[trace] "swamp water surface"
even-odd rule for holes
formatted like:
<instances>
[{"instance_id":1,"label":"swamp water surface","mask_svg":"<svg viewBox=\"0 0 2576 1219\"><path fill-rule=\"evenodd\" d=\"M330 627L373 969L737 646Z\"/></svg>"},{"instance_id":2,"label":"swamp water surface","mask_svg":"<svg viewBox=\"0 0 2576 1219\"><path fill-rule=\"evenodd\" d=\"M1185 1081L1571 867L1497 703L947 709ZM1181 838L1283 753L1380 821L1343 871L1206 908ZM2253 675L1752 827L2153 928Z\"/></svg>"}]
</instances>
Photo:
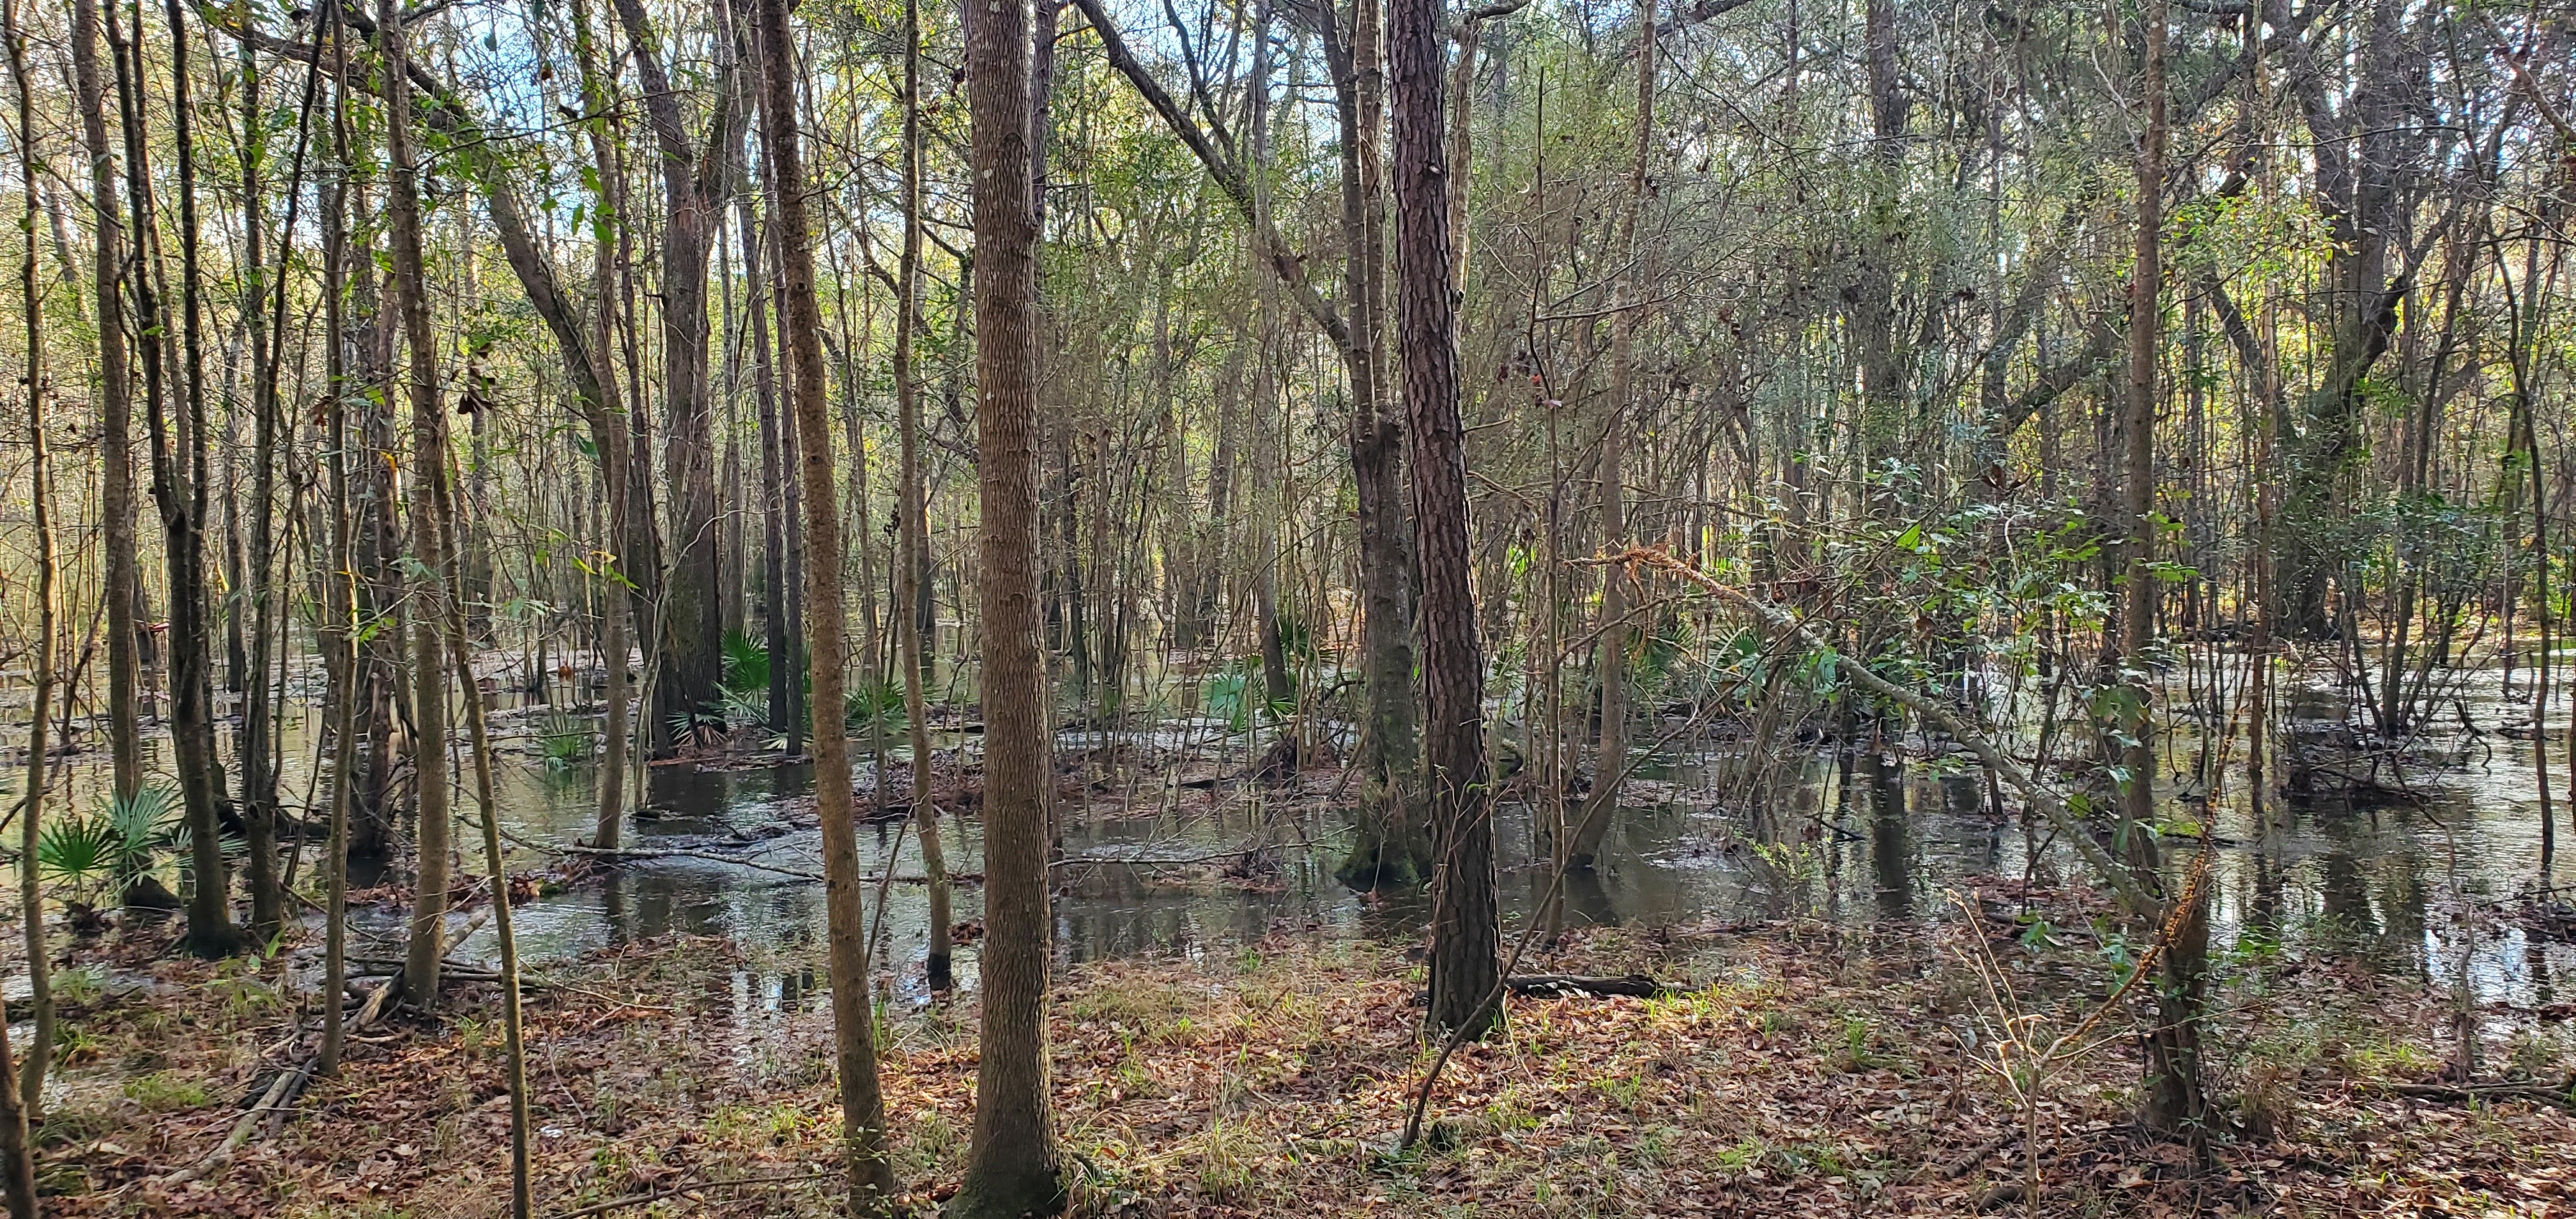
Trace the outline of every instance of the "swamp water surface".
<instances>
[{"instance_id":1,"label":"swamp water surface","mask_svg":"<svg viewBox=\"0 0 2576 1219\"><path fill-rule=\"evenodd\" d=\"M1768 799L1745 808L1745 745L1704 738L1639 766L1595 873L1568 878L1564 895L1569 923L1645 927L1804 915L1855 925L1913 924L1957 913L1949 893L2029 876L2044 885L2078 871L2072 850L1992 814L1983 777L1956 762L1909 750L1802 746L1766 761ZM2284 824L2265 834L2244 802L2241 772L2210 810L2217 942L2254 950L2286 938L2445 986L2465 974L2482 1001L2525 1010L2576 996L2576 947L2531 933L2490 906L2535 880L2541 831L2529 735L2500 730L2528 713L2489 673L2467 685L2461 707L2481 731L2450 746L2464 764L2407 769L2411 801L2290 803ZM1068 802L1054 906L1059 960L1235 952L1266 936L1417 938L1428 908L1419 897L1363 898L1333 878L1344 842L1331 771L1276 787L1248 781L1246 740L1210 720L1174 720L1118 741L1185 761L1167 773L1109 774L1087 810ZM819 873L819 832L810 827L811 768L796 764L728 769L657 765L628 834L629 847L702 852L631 861L515 907L521 957L533 965L669 933L723 936L755 948L797 949L823 938L822 887L791 873ZM590 763L545 760L533 707L496 712L498 804L517 870L547 863L534 844L569 843L589 832L595 775ZM862 822L862 867L895 882L868 890L895 996L920 1002L927 909L917 844L901 817ZM1544 903L1552 874L1527 801L1506 800L1496 814L1504 919L1516 925ZM812 975L737 978L747 1010L821 1003ZM292 808L314 790L310 715L289 719L282 787ZM973 818L940 819L951 873L981 874L981 828ZM374 911L357 916L353 955L398 955L399 915ZM68 767L69 801L81 808L102 798L103 750ZM498 954L489 926L479 925L450 956L489 964ZM1267 865L1237 878L1216 868L1253 842L1267 842ZM957 885L958 921L981 918L981 886ZM1067 758L1104 744L1101 734L1065 732L1058 747ZM854 741L861 808L872 785L869 747ZM975 949L957 952L960 985L973 986ZM974 752L977 738L948 733L934 748ZM466 827L464 871L481 872Z\"/></svg>"}]
</instances>

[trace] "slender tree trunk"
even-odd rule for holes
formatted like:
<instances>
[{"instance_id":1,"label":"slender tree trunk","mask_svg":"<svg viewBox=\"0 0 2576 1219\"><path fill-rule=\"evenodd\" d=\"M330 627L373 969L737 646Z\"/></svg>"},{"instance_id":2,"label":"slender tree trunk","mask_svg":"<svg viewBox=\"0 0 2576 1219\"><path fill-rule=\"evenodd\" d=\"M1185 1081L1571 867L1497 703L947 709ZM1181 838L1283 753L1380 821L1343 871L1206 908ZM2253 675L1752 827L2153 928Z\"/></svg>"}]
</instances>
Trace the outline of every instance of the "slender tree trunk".
<instances>
[{"instance_id":1,"label":"slender tree trunk","mask_svg":"<svg viewBox=\"0 0 2576 1219\"><path fill-rule=\"evenodd\" d=\"M356 779L357 708L364 689L358 646L359 587L351 499L351 447L357 438L348 421L346 338L343 328L344 259L347 254L345 176L335 173L326 192L323 219L323 256L331 534L330 567L325 580L325 638L331 648L331 800L325 865L325 956L322 1007L323 1026L315 1070L324 1077L336 1076L345 1043L344 1001L347 977L347 893L352 785ZM332 159L344 172L350 163L344 4L332 3L326 11L333 55Z\"/></svg>"},{"instance_id":2,"label":"slender tree trunk","mask_svg":"<svg viewBox=\"0 0 2576 1219\"><path fill-rule=\"evenodd\" d=\"M850 1214L879 1214L890 1204L896 1186L883 1147L884 1117L873 1032L874 1012L868 989L863 887L852 815L848 738L843 718L847 626L842 576L844 559L832 469L832 447L812 242L796 101L795 54L784 0L755 0L762 97L759 105L771 206L781 257L780 305L787 343L788 395L798 434L806 551L805 620L814 705L819 708L812 747L826 882L830 980Z\"/></svg>"},{"instance_id":3,"label":"slender tree trunk","mask_svg":"<svg viewBox=\"0 0 2576 1219\"><path fill-rule=\"evenodd\" d=\"M631 736L628 625L639 602L631 593L628 573L639 558L650 567L650 557L637 550L630 478L632 471L628 427L616 418L620 401L614 360L618 254L625 219L619 206L596 208L591 217L593 252L591 338L586 350L597 392L584 402L605 494L600 590L601 635L600 660L604 675L603 739L592 842L610 851L621 847L625 787ZM575 50L587 116L585 130L602 190L616 196L618 166L607 121L614 99L600 68L587 0L573 0Z\"/></svg>"},{"instance_id":4,"label":"slender tree trunk","mask_svg":"<svg viewBox=\"0 0 2576 1219\"><path fill-rule=\"evenodd\" d=\"M1277 708L1293 697L1278 607L1280 426L1274 418L1279 400L1277 285L1261 251L1273 226L1270 189L1272 36L1269 4L1256 2L1246 126L1250 142L1249 173L1255 213L1247 244L1253 255L1254 296L1252 429L1255 466L1264 473L1254 484L1252 589L1267 706Z\"/></svg>"},{"instance_id":5,"label":"slender tree trunk","mask_svg":"<svg viewBox=\"0 0 2576 1219\"><path fill-rule=\"evenodd\" d=\"M1412 502L1422 589L1420 611L1430 820L1437 856L1433 897L1430 1027L1478 1035L1496 1023L1499 973L1493 837L1482 728L1483 665L1473 597L1456 314L1444 155L1445 57L1442 5L1435 0L1393 0L1388 10L1393 119L1393 192L1396 220L1397 330L1412 457Z\"/></svg>"},{"instance_id":6,"label":"slender tree trunk","mask_svg":"<svg viewBox=\"0 0 2576 1219\"><path fill-rule=\"evenodd\" d=\"M2121 520L2126 529L2119 662L2131 676L2131 695L2124 703L2121 806L2132 866L2141 888L2154 893L2163 886L2155 832L2157 761L2153 744L2155 681L2148 674L2160 580L2155 576L2155 429L2160 386L2163 197L2167 138L2167 28L2165 0L2146 0L2143 83L2147 122L2137 163L2135 257L2131 282L2127 382L2121 431ZM2206 915L2193 888L2195 907L2161 921L2180 930L2166 950L2158 994L2157 1026L2147 1041L2148 1092L2143 1120L2148 1129L2200 1143L2206 1137L2200 1038L2206 969Z\"/></svg>"},{"instance_id":7,"label":"slender tree trunk","mask_svg":"<svg viewBox=\"0 0 2576 1219\"><path fill-rule=\"evenodd\" d=\"M422 571L414 598L414 756L417 793L416 881L403 983L409 1000L426 1010L437 1005L450 875L451 823L445 600L455 593L450 581L454 571L439 505L445 490L446 423L441 402L437 346L425 283L422 229L406 42L397 0L378 0L379 48L386 61L383 89L389 169L389 220L395 305L410 354L408 394L412 417L411 549Z\"/></svg>"},{"instance_id":8,"label":"slender tree trunk","mask_svg":"<svg viewBox=\"0 0 2576 1219\"><path fill-rule=\"evenodd\" d=\"M47 424L51 388L47 371L38 242L39 182L47 174L35 136L34 94L16 0L0 0L0 38L5 38L15 92L24 207L19 226L24 239L21 284L31 512L36 554L35 587L37 626L30 659L31 685L26 781L19 814L20 848L17 866L21 917L28 957L32 1038L14 1081L0 1075L0 1083L19 1104L0 1098L0 1176L13 1214L20 1213L19 1173L32 1170L27 1128L42 1117L44 1088L55 1035L55 1006L52 998L42 889L37 864L48 775L47 714L53 692L59 633L58 561ZM33 1214L34 1202L30 1185L22 1213ZM5 1037L0 1037L0 1059L8 1055Z\"/></svg>"},{"instance_id":9,"label":"slender tree trunk","mask_svg":"<svg viewBox=\"0 0 2576 1219\"><path fill-rule=\"evenodd\" d=\"M472 634L462 598L446 599L448 650L465 703L486 874L496 940L500 956L499 983L510 1116L510 1158L513 1219L534 1219L530 1150L531 1120L519 965L511 905L510 879L506 872L495 794L492 753L485 703L472 668ZM456 588L466 578L454 539L459 526L457 508L450 486L442 480L434 497L442 536L448 539L449 585ZM399 16L388 10L388 29ZM447 456L441 451L436 457L444 465Z\"/></svg>"},{"instance_id":10,"label":"slender tree trunk","mask_svg":"<svg viewBox=\"0 0 2576 1219\"><path fill-rule=\"evenodd\" d=\"M894 559L896 613L917 601L922 573L926 570L926 509L919 448L922 420L915 340L920 327L920 268L923 242L919 0L906 0L904 22L903 241L898 270L898 316L893 355L899 431L898 552ZM935 804L931 803L930 746L923 686L926 669L922 631L897 628L896 635L909 739L912 813L928 885L927 971L930 988L943 991L952 985L951 895Z\"/></svg>"},{"instance_id":11,"label":"slender tree trunk","mask_svg":"<svg viewBox=\"0 0 2576 1219\"><path fill-rule=\"evenodd\" d=\"M788 588L785 556L788 522L785 512L785 460L768 320L771 295L760 225L746 193L737 199L737 225L747 286L748 340L751 350L761 465L762 574L764 589L764 639L769 657L768 728L782 734L789 731L794 708L789 689L796 683L785 603L796 591ZM853 461L864 461L864 454L854 454Z\"/></svg>"},{"instance_id":12,"label":"slender tree trunk","mask_svg":"<svg viewBox=\"0 0 2576 1219\"><path fill-rule=\"evenodd\" d=\"M1630 545L1624 493L1624 439L1640 422L1631 417L1635 337L1640 303L1641 255L1635 236L1647 189L1647 162L1654 139L1655 33L1657 7L1654 0L1639 0L1636 102L1637 129L1623 206L1613 244L1626 267L1613 290L1609 408L1599 442L1598 495L1603 547L1614 553ZM1634 592L1632 575L1622 566L1605 567L1596 658L1600 723L1593 784L1563 861L1575 870L1591 868L1618 807L1627 752L1628 703L1625 666L1629 644L1628 616Z\"/></svg>"},{"instance_id":13,"label":"slender tree trunk","mask_svg":"<svg viewBox=\"0 0 2576 1219\"><path fill-rule=\"evenodd\" d=\"M284 922L284 894L278 872L278 782L271 763L274 727L270 677L278 628L271 585L275 566L275 486L279 444L278 393L265 245L266 220L261 176L267 118L249 41L240 42L243 118L241 159L245 289L243 327L249 340L254 418L253 479L244 585L236 589L235 621L243 617L239 602L246 597L251 624L246 641L246 669L236 764L241 777L240 809L246 858L244 882L251 901L251 929L262 938L274 935ZM292 241L292 204L281 241Z\"/></svg>"},{"instance_id":14,"label":"slender tree trunk","mask_svg":"<svg viewBox=\"0 0 2576 1219\"><path fill-rule=\"evenodd\" d=\"M801 452L792 418L781 414L781 546L785 554L780 567L785 589L778 602L785 619L788 668L792 675L805 673L803 594L805 579L802 540L804 510L801 480L796 476ZM784 746L787 756L803 754L808 744L807 723L812 713L804 683L792 678L784 687L788 702ZM865 445L852 441L852 462L857 468L853 486L858 500L859 558L863 583L870 579L866 483L867 462ZM775 222L768 227L764 243L773 301L773 318L784 318L775 296L786 275ZM876 615L872 593L863 599L862 616L869 651L862 671L874 685L878 651L875 645ZM775 367L784 362L783 334L779 334L780 345L768 353ZM853 389L844 405L855 428L857 398ZM845 708L834 708L832 714L845 717Z\"/></svg>"},{"instance_id":15,"label":"slender tree trunk","mask_svg":"<svg viewBox=\"0 0 2576 1219\"><path fill-rule=\"evenodd\" d=\"M100 0L74 0L72 56L81 125L90 162L90 203L94 213L92 296L96 315L101 514L104 561L107 711L114 795L131 799L142 783L137 697L139 670L135 611L138 583L132 478L130 376L121 285L125 258L115 183L116 164L108 142L103 99L104 87L97 56Z\"/></svg>"},{"instance_id":16,"label":"slender tree trunk","mask_svg":"<svg viewBox=\"0 0 2576 1219\"><path fill-rule=\"evenodd\" d=\"M1048 709L1037 585L1037 226L1030 171L1033 134L1030 0L998 0L973 14L966 50L974 192L977 431L981 514L981 627L984 661L987 938L981 954L983 1005L975 1118L968 1170L948 1212L959 1219L996 1219L1061 1210L1067 1193L1049 1112L1045 1017L1051 918L1046 868L1050 845Z\"/></svg>"},{"instance_id":17,"label":"slender tree trunk","mask_svg":"<svg viewBox=\"0 0 2576 1219\"><path fill-rule=\"evenodd\" d=\"M1864 229L1868 239L1860 257L1858 290L1852 303L1852 329L1863 392L1859 440L1863 462L1870 467L1897 455L1904 428L1902 364L1896 351L1897 272L1893 262L1903 243L1899 211L1904 163L1904 139L1910 110L1898 64L1895 0L1865 0L1864 33L1873 140L1868 171L1869 216ZM1891 498L1874 490L1862 493L1872 514L1883 514L1894 506Z\"/></svg>"}]
</instances>

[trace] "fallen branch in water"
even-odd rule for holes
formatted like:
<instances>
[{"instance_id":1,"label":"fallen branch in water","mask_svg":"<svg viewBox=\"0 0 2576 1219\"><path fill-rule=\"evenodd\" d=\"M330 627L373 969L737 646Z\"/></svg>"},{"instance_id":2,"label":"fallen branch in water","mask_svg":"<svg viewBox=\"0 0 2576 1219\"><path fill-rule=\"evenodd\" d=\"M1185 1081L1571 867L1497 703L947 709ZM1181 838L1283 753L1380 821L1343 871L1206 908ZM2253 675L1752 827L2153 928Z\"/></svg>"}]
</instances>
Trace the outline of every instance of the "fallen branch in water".
<instances>
[{"instance_id":1,"label":"fallen branch in water","mask_svg":"<svg viewBox=\"0 0 2576 1219\"><path fill-rule=\"evenodd\" d=\"M577 844L553 849L561 853L626 862L673 858L690 858L736 865L814 883L824 883L824 878L820 873L788 868L721 853L678 848L605 848Z\"/></svg>"}]
</instances>

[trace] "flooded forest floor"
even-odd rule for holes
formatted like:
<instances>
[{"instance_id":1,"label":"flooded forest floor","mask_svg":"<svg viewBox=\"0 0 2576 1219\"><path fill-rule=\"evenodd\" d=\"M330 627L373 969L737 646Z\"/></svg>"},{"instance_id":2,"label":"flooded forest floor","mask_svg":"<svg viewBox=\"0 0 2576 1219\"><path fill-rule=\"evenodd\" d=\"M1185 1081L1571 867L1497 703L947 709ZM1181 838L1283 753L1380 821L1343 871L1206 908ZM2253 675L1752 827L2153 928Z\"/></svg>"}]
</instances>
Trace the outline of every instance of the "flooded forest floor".
<instances>
[{"instance_id":1,"label":"flooded forest floor","mask_svg":"<svg viewBox=\"0 0 2576 1219\"><path fill-rule=\"evenodd\" d=\"M1571 974L1649 974L1672 987L1663 998L1514 998L1504 1032L1457 1054L1438 1083L1431 1136L1409 1155L1391 1147L1430 1055L1417 1037L1423 971L1396 947L1276 936L1191 956L1094 961L1059 970L1051 1025L1055 1110L1081 1213L1157 1215L1766 1215L2027 1213L2025 1111L1993 1070L2001 982L2066 1031L2108 995L2101 948L1962 907L1951 926L1862 929L1804 920L1581 932L1528 968ZM2227 1120L2200 1172L2181 1147L2139 1144L2128 1125L2139 1059L2121 1035L2047 1073L2034 1090L2042 1214L2563 1214L2576 1176L2566 1011L2460 1011L2451 993L2274 944L2231 953L2222 970L2211 1084ZM298 1048L309 1025L277 959L207 964L173 956L161 929L138 927L75 952L142 984L65 1003L70 1063L40 1158L55 1214L477 1217L507 1213L507 1117L495 987L459 985L436 1022L393 1019L354 1039L341 1077L317 1081L227 1163L182 1186L159 1179L216 1149ZM838 1123L816 953L676 935L594 952L538 971L528 1008L539 1211L552 1216L832 1214ZM882 1036L891 1155L917 1214L954 1189L962 1171L977 1055L972 995L915 1009L893 1004ZM2451 1087L2464 1028L2477 1042L2478 1078L2533 1082L2486 1096ZM2027 896L2049 925L2082 926L2088 895L2044 890Z\"/></svg>"},{"instance_id":2,"label":"flooded forest floor","mask_svg":"<svg viewBox=\"0 0 2576 1219\"><path fill-rule=\"evenodd\" d=\"M1568 935L1533 947L1517 973L1653 978L1656 997L1514 995L1501 1033L1454 1056L1431 1094L1429 1137L1400 1153L1395 1141L1437 1048L1422 1043L1421 897L1355 895L1334 879L1347 776L1327 753L1279 775L1255 734L1185 719L1130 739L1071 731L1057 743L1065 857L1055 879L1054 1112L1079 1214L1492 1216L1869 1215L2567 1215L2576 1205L2576 909L2534 882L2540 826L2523 704L2490 681L2467 690L2461 739L2407 772L2404 799L2293 802L2275 822L2194 793L2214 897L2207 1160L2134 1131L2150 987L2118 985L2137 950L2064 847L2015 822L1933 741L1894 737L1762 751L1721 735L1673 746L1629 780L1598 871L1564 882ZM527 1005L538 1214L555 1217L835 1214L839 1137L809 769L751 741L649 771L622 862L562 851L589 827L595 781L586 722L546 704L496 716ZM65 930L53 975L62 1024L37 1157L49 1214L460 1219L508 1213L508 1106L486 897L461 882L450 929L452 980L434 1019L398 1012L353 1033L343 1071L253 1112L314 1045L322 927L309 918L258 958L202 963L175 951L176 926L129 915ZM957 994L926 993L920 856L899 815L870 817L860 836L870 887L890 1153L911 1214L931 1214L961 1178L973 1112L981 858L973 726L943 720L932 774L963 935ZM1507 938L1544 908L1551 889L1527 772L1495 811ZM353 895L354 972L381 978L396 954L406 878L396 868ZM74 801L96 798L96 767L73 770ZM862 764L862 792L877 791L883 758ZM2027 1051L2065 1040L2035 1073Z\"/></svg>"}]
</instances>

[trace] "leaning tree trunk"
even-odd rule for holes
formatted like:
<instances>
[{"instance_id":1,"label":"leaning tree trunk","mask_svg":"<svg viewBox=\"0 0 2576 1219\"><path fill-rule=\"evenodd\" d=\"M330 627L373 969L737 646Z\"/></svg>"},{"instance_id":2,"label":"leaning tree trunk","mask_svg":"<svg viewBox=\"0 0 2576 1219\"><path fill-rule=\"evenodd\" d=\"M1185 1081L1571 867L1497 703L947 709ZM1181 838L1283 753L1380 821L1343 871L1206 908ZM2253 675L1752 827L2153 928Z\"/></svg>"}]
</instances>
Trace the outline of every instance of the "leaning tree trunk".
<instances>
[{"instance_id":1,"label":"leaning tree trunk","mask_svg":"<svg viewBox=\"0 0 2576 1219\"><path fill-rule=\"evenodd\" d=\"M968 1170L948 1213L961 1219L994 1219L1060 1210L1067 1192L1049 1113L1045 1020L1051 914L1046 868L1050 840L1047 699L1037 584L1037 231L1031 185L1031 0L998 0L975 13L966 48L974 191L977 430L981 511L981 636L983 640L986 778L987 937L981 956L983 1007L975 1118Z\"/></svg>"}]
</instances>

